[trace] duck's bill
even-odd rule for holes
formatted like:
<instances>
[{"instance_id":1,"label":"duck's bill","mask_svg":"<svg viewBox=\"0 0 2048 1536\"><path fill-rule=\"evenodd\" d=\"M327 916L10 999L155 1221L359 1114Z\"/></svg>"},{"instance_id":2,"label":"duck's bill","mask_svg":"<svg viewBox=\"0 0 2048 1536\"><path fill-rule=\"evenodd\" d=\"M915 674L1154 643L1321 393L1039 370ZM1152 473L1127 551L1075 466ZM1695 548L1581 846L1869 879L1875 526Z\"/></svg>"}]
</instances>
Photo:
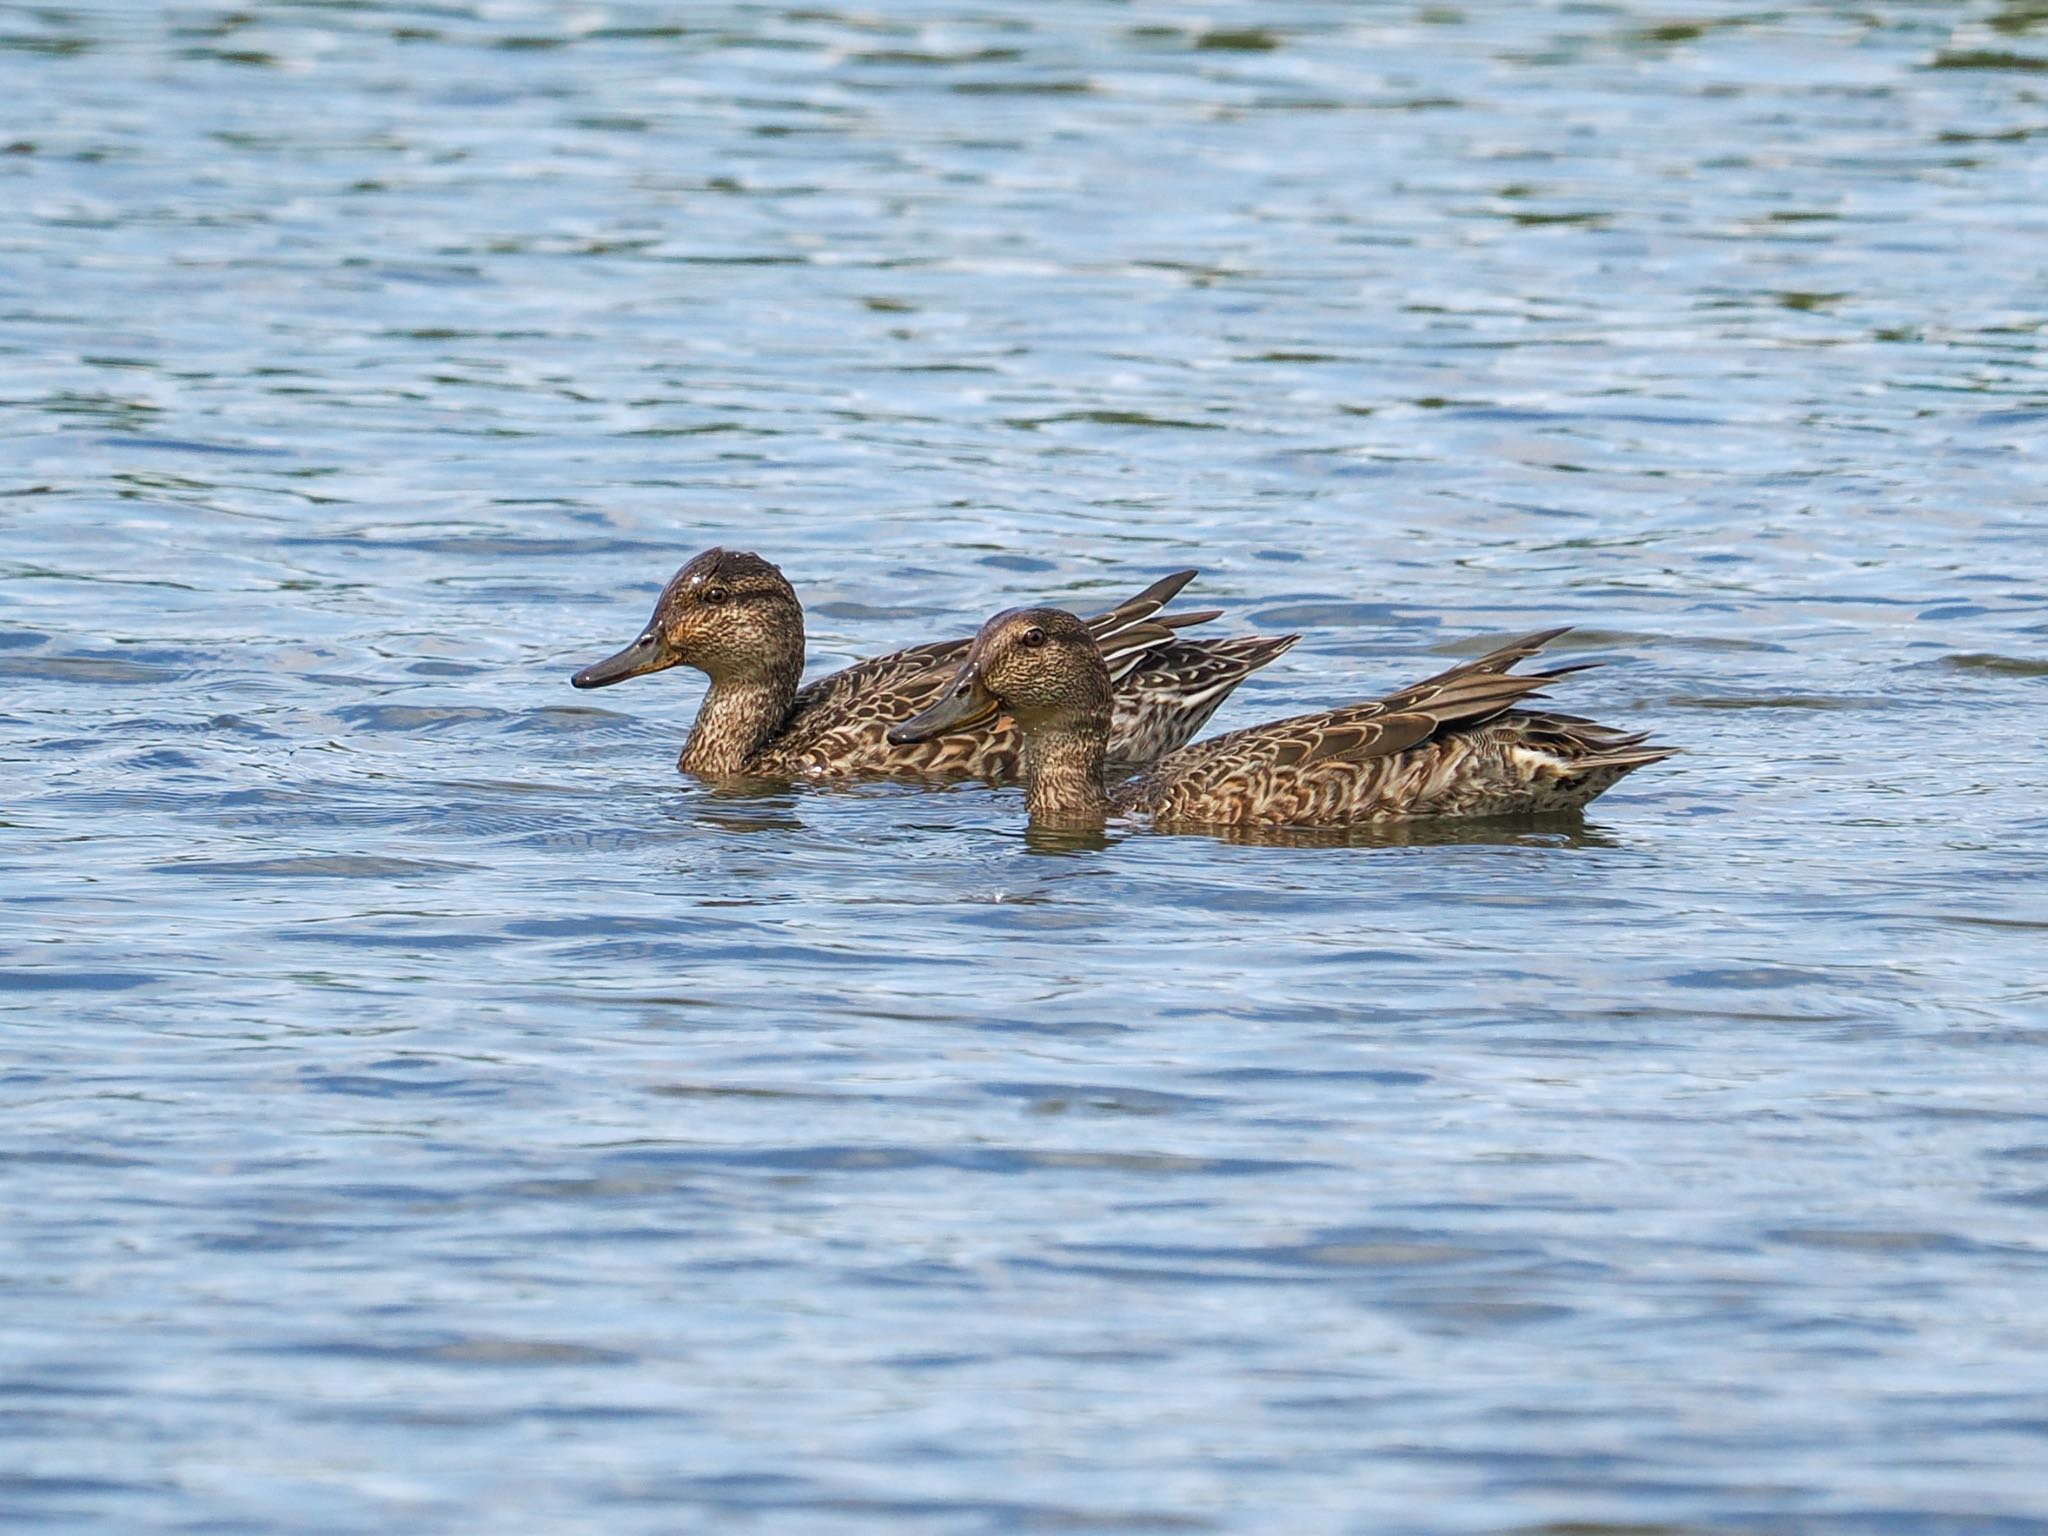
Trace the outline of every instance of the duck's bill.
<instances>
[{"instance_id":1,"label":"duck's bill","mask_svg":"<svg viewBox=\"0 0 2048 1536\"><path fill-rule=\"evenodd\" d=\"M579 689L598 688L663 669L675 663L667 656L654 633L649 631L615 654L582 669L573 675L571 683Z\"/></svg>"},{"instance_id":2,"label":"duck's bill","mask_svg":"<svg viewBox=\"0 0 2048 1536\"><path fill-rule=\"evenodd\" d=\"M961 675L938 703L890 730L886 738L893 745L908 745L928 741L936 737L971 729L995 719L1001 712L1000 702L983 684L977 673L970 670Z\"/></svg>"}]
</instances>

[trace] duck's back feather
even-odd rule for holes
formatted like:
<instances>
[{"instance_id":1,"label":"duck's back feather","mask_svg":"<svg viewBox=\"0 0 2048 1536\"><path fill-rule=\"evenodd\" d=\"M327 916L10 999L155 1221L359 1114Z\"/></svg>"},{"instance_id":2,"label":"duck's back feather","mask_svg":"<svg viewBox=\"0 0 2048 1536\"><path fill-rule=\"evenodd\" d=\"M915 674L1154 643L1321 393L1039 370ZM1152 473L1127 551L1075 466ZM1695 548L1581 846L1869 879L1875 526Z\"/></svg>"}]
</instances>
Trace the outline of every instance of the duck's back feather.
<instances>
[{"instance_id":1,"label":"duck's back feather","mask_svg":"<svg viewBox=\"0 0 2048 1536\"><path fill-rule=\"evenodd\" d=\"M778 734L758 754L754 766L763 775L813 777L861 774L908 777L969 776L1000 780L1015 777L1022 748L1021 733L1007 716L975 730L911 745L890 744L886 731L940 701L972 642L964 638L916 646L858 663L800 688ZM1160 616L1160 611L1197 573L1188 570L1173 573L1088 622L1117 688L1108 760L1113 768L1138 767L1190 739L1237 683L1284 651L1295 639L1182 640L1177 630L1218 617L1217 610Z\"/></svg>"},{"instance_id":2,"label":"duck's back feather","mask_svg":"<svg viewBox=\"0 0 2048 1536\"><path fill-rule=\"evenodd\" d=\"M1582 664L1517 676L1506 670L1565 631L1551 630L1519 639L1381 699L1239 730L1169 754L1115 795L1120 808L1147 811L1158 821L1197 824L1298 823L1337 824L1415 816L1525 814L1578 808L1631 770L1669 755L1671 749L1641 746L1643 735L1622 733L1580 718L1514 707Z\"/></svg>"}]
</instances>

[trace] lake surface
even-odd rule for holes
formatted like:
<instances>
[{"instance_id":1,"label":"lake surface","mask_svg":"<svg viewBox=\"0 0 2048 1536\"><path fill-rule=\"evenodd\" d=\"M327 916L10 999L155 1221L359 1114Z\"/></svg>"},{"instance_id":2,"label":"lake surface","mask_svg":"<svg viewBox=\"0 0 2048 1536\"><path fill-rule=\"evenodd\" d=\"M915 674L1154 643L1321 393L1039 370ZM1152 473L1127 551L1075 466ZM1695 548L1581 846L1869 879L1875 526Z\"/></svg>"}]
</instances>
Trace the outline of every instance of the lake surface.
<instances>
[{"instance_id":1,"label":"lake surface","mask_svg":"<svg viewBox=\"0 0 2048 1536\"><path fill-rule=\"evenodd\" d=\"M1389 4L705 4L245 3L0 10L0 761L0 1525L25 1532L522 1532L2027 1533L2048 1531L2048 22L2038 4ZM665 576L714 541L779 560L808 602L814 670L950 633L1023 599L1099 607L1184 564L1227 629L1305 635L1226 706L1219 727L1373 695L1507 633L1570 622L1568 706L1686 747L1565 825L1475 826L1268 847L1119 827L1100 843L1026 835L1016 793L884 786L715 794L672 771L700 683L681 672L578 695L567 674L636 635Z\"/></svg>"}]
</instances>

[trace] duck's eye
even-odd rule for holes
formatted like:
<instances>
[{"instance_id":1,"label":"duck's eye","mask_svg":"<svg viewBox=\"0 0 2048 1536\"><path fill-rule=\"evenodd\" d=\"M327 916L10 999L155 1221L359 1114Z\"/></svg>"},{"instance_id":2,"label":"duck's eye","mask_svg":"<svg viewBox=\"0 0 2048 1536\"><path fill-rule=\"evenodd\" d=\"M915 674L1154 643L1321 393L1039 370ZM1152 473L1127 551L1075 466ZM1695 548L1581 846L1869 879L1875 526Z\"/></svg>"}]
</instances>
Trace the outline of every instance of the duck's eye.
<instances>
[{"instance_id":1,"label":"duck's eye","mask_svg":"<svg viewBox=\"0 0 2048 1536\"><path fill-rule=\"evenodd\" d=\"M723 605L729 600L730 596L729 590L722 586L713 585L706 588L702 594L702 600L706 603L712 605Z\"/></svg>"},{"instance_id":2,"label":"duck's eye","mask_svg":"<svg viewBox=\"0 0 2048 1536\"><path fill-rule=\"evenodd\" d=\"M1020 642L1024 647L1035 648L1043 646L1046 642L1047 638L1045 631L1041 628L1034 626L1023 633L1020 637Z\"/></svg>"}]
</instances>

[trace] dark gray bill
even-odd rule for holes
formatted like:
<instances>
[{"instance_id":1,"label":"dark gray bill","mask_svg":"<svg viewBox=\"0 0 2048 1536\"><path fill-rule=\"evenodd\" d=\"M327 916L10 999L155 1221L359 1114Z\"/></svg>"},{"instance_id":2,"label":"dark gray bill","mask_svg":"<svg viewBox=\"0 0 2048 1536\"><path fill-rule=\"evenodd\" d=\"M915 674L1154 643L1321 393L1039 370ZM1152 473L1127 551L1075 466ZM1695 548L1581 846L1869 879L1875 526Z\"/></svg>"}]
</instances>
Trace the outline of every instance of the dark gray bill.
<instances>
[{"instance_id":1,"label":"dark gray bill","mask_svg":"<svg viewBox=\"0 0 2048 1536\"><path fill-rule=\"evenodd\" d=\"M958 676L944 698L930 708L891 729L886 738L893 745L910 745L980 725L996 717L1001 709L999 700L985 688L976 670L969 666Z\"/></svg>"},{"instance_id":2,"label":"dark gray bill","mask_svg":"<svg viewBox=\"0 0 2048 1536\"><path fill-rule=\"evenodd\" d=\"M651 672L661 670L673 664L664 654L655 634L650 630L614 655L592 664L575 673L571 679L573 686L582 689L598 688Z\"/></svg>"}]
</instances>

